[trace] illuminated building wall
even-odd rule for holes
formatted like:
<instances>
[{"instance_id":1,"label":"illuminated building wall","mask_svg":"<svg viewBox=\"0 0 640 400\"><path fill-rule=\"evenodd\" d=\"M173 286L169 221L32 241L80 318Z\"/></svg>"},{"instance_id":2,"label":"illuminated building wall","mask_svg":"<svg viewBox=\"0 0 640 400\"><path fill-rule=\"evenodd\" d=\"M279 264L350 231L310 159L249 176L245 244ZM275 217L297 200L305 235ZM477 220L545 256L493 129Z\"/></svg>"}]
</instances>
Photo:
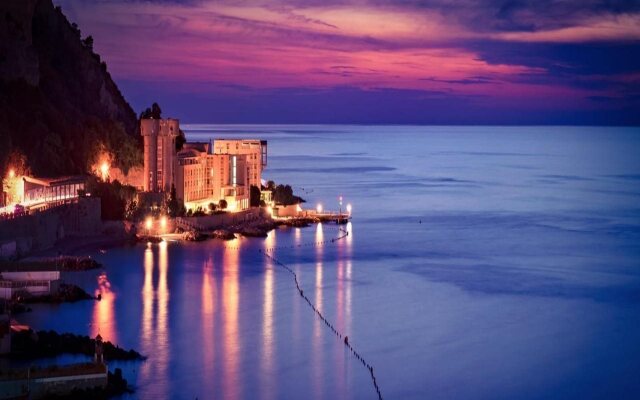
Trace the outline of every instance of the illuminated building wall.
<instances>
[{"instance_id":1,"label":"illuminated building wall","mask_svg":"<svg viewBox=\"0 0 640 400\"><path fill-rule=\"evenodd\" d=\"M252 139L215 139L213 143L213 154L246 155L246 165L245 170L248 177L249 184L260 188L261 184L261 175L262 171L267 165L267 141Z\"/></svg>"},{"instance_id":2,"label":"illuminated building wall","mask_svg":"<svg viewBox=\"0 0 640 400\"><path fill-rule=\"evenodd\" d=\"M179 133L179 121L176 119L141 119L141 134L144 139L144 168L143 189L147 192L169 192L174 181L175 177L176 157L175 139Z\"/></svg>"},{"instance_id":3,"label":"illuminated building wall","mask_svg":"<svg viewBox=\"0 0 640 400\"><path fill-rule=\"evenodd\" d=\"M21 203L34 204L59 201L78 197L78 191L84 189L86 177L82 176L63 177L51 179L45 178L37 178L24 176L23 179L23 193Z\"/></svg>"},{"instance_id":4,"label":"illuminated building wall","mask_svg":"<svg viewBox=\"0 0 640 400\"><path fill-rule=\"evenodd\" d=\"M227 201L229 211L242 210L249 207L249 191L246 170L246 156L233 156L226 154L211 154L207 152L201 152L192 148L179 152L178 157L178 163L176 171L176 196L183 201L187 209L194 209L200 206L206 210L209 203L217 204L223 199Z\"/></svg>"},{"instance_id":5,"label":"illuminated building wall","mask_svg":"<svg viewBox=\"0 0 640 400\"><path fill-rule=\"evenodd\" d=\"M144 138L144 157L143 188L145 192L169 192L175 184L177 198L182 201L187 209L195 209L201 207L206 210L210 203L218 204L220 200L226 200L230 211L249 208L250 185L261 187L261 173L267 162L267 142L259 140L235 140L221 139L205 143L186 143L181 151L176 154L175 147L175 139L179 133L179 121L175 119L141 119L141 133Z\"/></svg>"}]
</instances>

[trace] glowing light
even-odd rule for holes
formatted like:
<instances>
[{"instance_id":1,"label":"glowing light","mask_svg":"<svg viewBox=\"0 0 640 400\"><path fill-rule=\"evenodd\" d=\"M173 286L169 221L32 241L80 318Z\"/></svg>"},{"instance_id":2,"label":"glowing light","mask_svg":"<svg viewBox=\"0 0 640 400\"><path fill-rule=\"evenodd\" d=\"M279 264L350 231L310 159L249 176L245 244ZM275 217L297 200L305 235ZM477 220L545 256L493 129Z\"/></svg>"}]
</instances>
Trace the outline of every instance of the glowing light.
<instances>
[{"instance_id":1,"label":"glowing light","mask_svg":"<svg viewBox=\"0 0 640 400\"><path fill-rule=\"evenodd\" d=\"M108 162L107 161L103 161L100 167L100 172L102 180L105 181L107 180L109 176L109 172L110 166Z\"/></svg>"},{"instance_id":2,"label":"glowing light","mask_svg":"<svg viewBox=\"0 0 640 400\"><path fill-rule=\"evenodd\" d=\"M347 204L346 209L347 212L350 216L352 211L352 206L351 204Z\"/></svg>"},{"instance_id":3,"label":"glowing light","mask_svg":"<svg viewBox=\"0 0 640 400\"><path fill-rule=\"evenodd\" d=\"M15 177L16 173L15 174L15 169L11 168L9 171L9 178L13 179Z\"/></svg>"},{"instance_id":4,"label":"glowing light","mask_svg":"<svg viewBox=\"0 0 640 400\"><path fill-rule=\"evenodd\" d=\"M267 213L272 217L273 217L273 208L269 206L269 207L266 208Z\"/></svg>"},{"instance_id":5,"label":"glowing light","mask_svg":"<svg viewBox=\"0 0 640 400\"><path fill-rule=\"evenodd\" d=\"M316 208L317 213L322 213L323 208L322 205L323 204L318 204Z\"/></svg>"},{"instance_id":6,"label":"glowing light","mask_svg":"<svg viewBox=\"0 0 640 400\"><path fill-rule=\"evenodd\" d=\"M152 227L153 222L151 217L148 217L145 222L145 226L147 230L150 230Z\"/></svg>"},{"instance_id":7,"label":"glowing light","mask_svg":"<svg viewBox=\"0 0 640 400\"><path fill-rule=\"evenodd\" d=\"M167 218L166 216L162 216L160 222L161 227L163 230L166 229L167 225Z\"/></svg>"}]
</instances>

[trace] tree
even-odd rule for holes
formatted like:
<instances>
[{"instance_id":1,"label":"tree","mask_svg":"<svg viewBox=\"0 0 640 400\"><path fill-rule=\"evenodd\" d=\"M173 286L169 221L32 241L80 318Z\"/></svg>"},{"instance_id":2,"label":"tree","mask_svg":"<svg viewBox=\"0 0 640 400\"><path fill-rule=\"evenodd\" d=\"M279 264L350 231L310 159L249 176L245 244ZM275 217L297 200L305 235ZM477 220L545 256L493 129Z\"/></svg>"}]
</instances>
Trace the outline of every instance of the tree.
<instances>
[{"instance_id":1,"label":"tree","mask_svg":"<svg viewBox=\"0 0 640 400\"><path fill-rule=\"evenodd\" d=\"M135 194L135 188L128 186L123 186L119 181L107 182L98 181L96 177L91 177L87 183L87 191L94 197L99 197L101 200L101 209L102 219L107 220L122 220L126 217L127 206L132 200Z\"/></svg>"},{"instance_id":2,"label":"tree","mask_svg":"<svg viewBox=\"0 0 640 400\"><path fill-rule=\"evenodd\" d=\"M223 210L227 208L228 204L226 200L225 199L221 199L218 204L219 208Z\"/></svg>"},{"instance_id":3,"label":"tree","mask_svg":"<svg viewBox=\"0 0 640 400\"><path fill-rule=\"evenodd\" d=\"M300 203L305 201L301 198L299 196L295 196L292 189L290 185L283 185L281 184L276 186L273 192L273 199L275 203L283 205L291 205Z\"/></svg>"},{"instance_id":4,"label":"tree","mask_svg":"<svg viewBox=\"0 0 640 400\"><path fill-rule=\"evenodd\" d=\"M176 147L176 151L178 151L182 150L183 147L186 142L186 137L182 129L179 129L179 133L175 141Z\"/></svg>"},{"instance_id":5,"label":"tree","mask_svg":"<svg viewBox=\"0 0 640 400\"><path fill-rule=\"evenodd\" d=\"M273 180L269 180L268 182L267 180L266 188L267 190L271 190L271 191L275 190L275 182Z\"/></svg>"},{"instance_id":6,"label":"tree","mask_svg":"<svg viewBox=\"0 0 640 400\"><path fill-rule=\"evenodd\" d=\"M175 185L172 184L170 191L170 195L167 204L167 208L169 212L170 217L174 218L180 215L184 205L181 205L177 198L176 190Z\"/></svg>"},{"instance_id":7,"label":"tree","mask_svg":"<svg viewBox=\"0 0 640 400\"><path fill-rule=\"evenodd\" d=\"M154 102L151 107L146 108L140 115L141 120L142 119L147 119L151 118L156 119L160 119L161 117L161 109L158 103Z\"/></svg>"},{"instance_id":8,"label":"tree","mask_svg":"<svg viewBox=\"0 0 640 400\"><path fill-rule=\"evenodd\" d=\"M212 202L208 204L208 208L211 214L212 213L216 210L216 205Z\"/></svg>"},{"instance_id":9,"label":"tree","mask_svg":"<svg viewBox=\"0 0 640 400\"><path fill-rule=\"evenodd\" d=\"M256 186L251 184L250 189L250 206L253 207L259 207L260 205L260 200L261 194L260 189Z\"/></svg>"},{"instance_id":10,"label":"tree","mask_svg":"<svg viewBox=\"0 0 640 400\"><path fill-rule=\"evenodd\" d=\"M151 112L152 118L156 119L160 119L161 117L161 109L158 103L154 102L151 107Z\"/></svg>"},{"instance_id":11,"label":"tree","mask_svg":"<svg viewBox=\"0 0 640 400\"><path fill-rule=\"evenodd\" d=\"M93 39L91 35L88 35L83 41L84 46L91 51L93 51L94 40Z\"/></svg>"}]
</instances>

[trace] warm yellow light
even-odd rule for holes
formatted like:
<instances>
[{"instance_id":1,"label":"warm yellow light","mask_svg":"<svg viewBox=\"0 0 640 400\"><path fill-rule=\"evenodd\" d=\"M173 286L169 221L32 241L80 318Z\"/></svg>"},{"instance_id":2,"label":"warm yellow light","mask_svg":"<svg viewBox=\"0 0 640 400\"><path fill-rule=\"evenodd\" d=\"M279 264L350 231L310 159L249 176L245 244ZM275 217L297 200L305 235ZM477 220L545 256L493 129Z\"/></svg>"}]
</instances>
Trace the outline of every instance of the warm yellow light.
<instances>
[{"instance_id":1,"label":"warm yellow light","mask_svg":"<svg viewBox=\"0 0 640 400\"><path fill-rule=\"evenodd\" d=\"M100 169L101 177L103 181L106 181L109 176L109 169L110 167L108 162L106 161L105 161L101 164Z\"/></svg>"},{"instance_id":2,"label":"warm yellow light","mask_svg":"<svg viewBox=\"0 0 640 400\"><path fill-rule=\"evenodd\" d=\"M316 208L317 213L322 213L323 208L322 205L323 204L318 204Z\"/></svg>"},{"instance_id":3,"label":"warm yellow light","mask_svg":"<svg viewBox=\"0 0 640 400\"><path fill-rule=\"evenodd\" d=\"M148 217L145 222L145 226L147 230L150 230L152 228L152 224L153 222L151 217Z\"/></svg>"},{"instance_id":4,"label":"warm yellow light","mask_svg":"<svg viewBox=\"0 0 640 400\"><path fill-rule=\"evenodd\" d=\"M15 171L12 167L9 171L9 178L14 178L15 176Z\"/></svg>"},{"instance_id":5,"label":"warm yellow light","mask_svg":"<svg viewBox=\"0 0 640 400\"><path fill-rule=\"evenodd\" d=\"M352 211L352 206L351 204L347 204L346 209L348 214L350 215Z\"/></svg>"},{"instance_id":6,"label":"warm yellow light","mask_svg":"<svg viewBox=\"0 0 640 400\"><path fill-rule=\"evenodd\" d=\"M272 217L273 217L273 208L269 206L269 207L266 208L268 214Z\"/></svg>"},{"instance_id":7,"label":"warm yellow light","mask_svg":"<svg viewBox=\"0 0 640 400\"><path fill-rule=\"evenodd\" d=\"M165 216L163 216L160 221L161 227L162 229L166 229L167 225L167 217Z\"/></svg>"}]
</instances>

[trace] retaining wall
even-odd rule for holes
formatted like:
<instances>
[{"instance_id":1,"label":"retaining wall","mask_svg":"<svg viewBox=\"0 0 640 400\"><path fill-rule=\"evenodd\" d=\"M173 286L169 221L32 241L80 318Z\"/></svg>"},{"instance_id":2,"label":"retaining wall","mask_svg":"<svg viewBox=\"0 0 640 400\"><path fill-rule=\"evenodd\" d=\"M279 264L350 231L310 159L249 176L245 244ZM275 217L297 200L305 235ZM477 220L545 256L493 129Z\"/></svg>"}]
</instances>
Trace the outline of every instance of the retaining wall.
<instances>
[{"instance_id":1,"label":"retaining wall","mask_svg":"<svg viewBox=\"0 0 640 400\"><path fill-rule=\"evenodd\" d=\"M42 250L52 247L56 241L67 236L83 236L100 233L102 227L100 205L100 198L79 198L77 202L63 205L9 220L0 221L0 241L15 241L15 253L18 258L32 251Z\"/></svg>"}]
</instances>

